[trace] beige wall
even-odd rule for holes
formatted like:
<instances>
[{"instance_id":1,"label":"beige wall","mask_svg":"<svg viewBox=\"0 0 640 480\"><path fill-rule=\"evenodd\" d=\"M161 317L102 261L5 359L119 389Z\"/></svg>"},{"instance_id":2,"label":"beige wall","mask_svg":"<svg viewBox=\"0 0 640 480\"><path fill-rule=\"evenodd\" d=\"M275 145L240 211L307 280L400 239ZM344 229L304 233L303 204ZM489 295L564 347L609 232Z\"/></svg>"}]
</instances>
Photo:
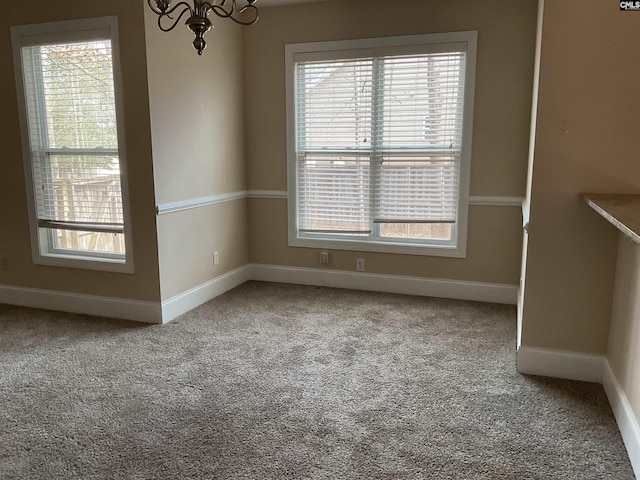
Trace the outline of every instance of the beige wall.
<instances>
[{"instance_id":1,"label":"beige wall","mask_svg":"<svg viewBox=\"0 0 640 480\"><path fill-rule=\"evenodd\" d=\"M616 377L624 390L636 417L640 419L640 246L634 243L624 235L618 234L618 255L616 271L612 316L607 354L608 359Z\"/></svg>"},{"instance_id":2,"label":"beige wall","mask_svg":"<svg viewBox=\"0 0 640 480\"><path fill-rule=\"evenodd\" d=\"M159 205L244 190L246 186L246 167L244 149L244 116L242 56L242 28L232 22L212 16L214 27L205 37L209 45L200 57L192 46L193 36L182 24L167 34L157 28L157 17L145 6L149 93L156 200ZM158 235L162 300L166 300L248 262L246 199L158 216ZM217 249L220 256L220 265L213 267L212 256Z\"/></svg>"},{"instance_id":3,"label":"beige wall","mask_svg":"<svg viewBox=\"0 0 640 480\"><path fill-rule=\"evenodd\" d=\"M286 191L286 166L284 44L291 43L468 30L479 30L470 195L478 196L524 196L526 172L537 4L535 0L497 1L451 0L402 0L389 7L389 2L376 0L366 2L366 9L359 0L345 0L265 9L258 24L245 31L245 74L248 175L249 189ZM520 209L516 207L486 207L472 206L469 212L468 259L450 259L410 255L368 254L334 250L332 268L354 270L356 257L366 257L367 270L374 272L514 284L518 284L521 241ZM319 266L317 250L287 247L286 200L252 199L250 203L251 262L305 266Z\"/></svg>"},{"instance_id":4,"label":"beige wall","mask_svg":"<svg viewBox=\"0 0 640 480\"><path fill-rule=\"evenodd\" d=\"M510 284L517 282L521 244L517 240L520 230L521 212L516 208L499 208L487 206L473 207L469 222L469 230L476 240L482 235L482 241L470 241L466 259L453 259L441 257L433 257L426 259L412 255L395 255L368 252L332 251L329 268L343 270L355 270L355 258L364 258L367 271L372 273L417 276L435 278L460 279ZM286 200L274 199L250 199L249 220L251 228L250 249L252 262L257 263L293 266L316 266L318 262L318 250L310 248L292 248L287 246L287 217ZM513 263L505 262L493 262L495 258L513 259Z\"/></svg>"},{"instance_id":5,"label":"beige wall","mask_svg":"<svg viewBox=\"0 0 640 480\"><path fill-rule=\"evenodd\" d=\"M218 276L248 263L248 251L247 240L249 236L246 219L247 215L246 199L164 215L158 217L158 231L162 301L167 300ZM212 260L213 251L219 251L219 264L214 266Z\"/></svg>"},{"instance_id":6,"label":"beige wall","mask_svg":"<svg viewBox=\"0 0 640 480\"><path fill-rule=\"evenodd\" d=\"M640 65L630 49L640 43L640 18L628 12L620 12L617 3L598 0L546 0L544 9L537 126L531 190L531 203L522 334L522 345L604 354L607 345L616 252L616 231L578 198L579 192L637 193L640 188L640 137L637 133L638 118Z\"/></svg>"},{"instance_id":7,"label":"beige wall","mask_svg":"<svg viewBox=\"0 0 640 480\"><path fill-rule=\"evenodd\" d=\"M157 249L154 209L154 199L144 41L142 3L128 0L115 0L107 2L89 2L85 0L69 0L62 2L35 0L27 6L15 2L4 7L0 16L0 82L2 149L0 160L0 201L3 206L0 210L0 259L8 259L8 270L0 270L0 284L151 301L159 300ZM32 261L24 179L17 104L9 26L101 16L118 15L124 95L125 133L130 189L130 199L134 245L135 271L133 275L34 265Z\"/></svg>"}]
</instances>

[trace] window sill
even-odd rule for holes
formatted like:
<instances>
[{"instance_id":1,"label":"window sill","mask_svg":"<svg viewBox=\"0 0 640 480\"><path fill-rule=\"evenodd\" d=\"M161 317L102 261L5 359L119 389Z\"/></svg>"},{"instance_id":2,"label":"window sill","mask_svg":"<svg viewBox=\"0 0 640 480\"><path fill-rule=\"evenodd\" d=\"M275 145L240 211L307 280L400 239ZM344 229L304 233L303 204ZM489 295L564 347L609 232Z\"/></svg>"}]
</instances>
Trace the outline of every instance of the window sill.
<instances>
[{"instance_id":1,"label":"window sill","mask_svg":"<svg viewBox=\"0 0 640 480\"><path fill-rule=\"evenodd\" d=\"M339 250L345 250L361 252L372 252L428 256L457 258L466 258L466 250L465 246L446 245L430 245L406 243L400 243L336 239L327 239L313 238L295 237L289 239L288 245L294 247L300 247Z\"/></svg>"},{"instance_id":2,"label":"window sill","mask_svg":"<svg viewBox=\"0 0 640 480\"><path fill-rule=\"evenodd\" d=\"M134 272L134 267L131 261L103 258L99 257L67 255L61 254L39 254L34 256L33 260L35 264L48 266L98 271L133 274Z\"/></svg>"}]
</instances>

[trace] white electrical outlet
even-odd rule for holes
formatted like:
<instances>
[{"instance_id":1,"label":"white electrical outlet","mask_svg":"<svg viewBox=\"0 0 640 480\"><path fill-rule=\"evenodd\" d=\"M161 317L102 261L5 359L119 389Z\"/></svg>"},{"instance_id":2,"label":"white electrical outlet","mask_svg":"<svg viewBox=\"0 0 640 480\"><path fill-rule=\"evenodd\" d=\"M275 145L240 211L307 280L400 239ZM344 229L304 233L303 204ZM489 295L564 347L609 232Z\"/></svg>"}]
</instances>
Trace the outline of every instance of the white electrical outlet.
<instances>
[{"instance_id":1,"label":"white electrical outlet","mask_svg":"<svg viewBox=\"0 0 640 480\"><path fill-rule=\"evenodd\" d=\"M364 272L365 270L365 260L362 258L358 258L356 261L356 271L360 272Z\"/></svg>"},{"instance_id":2,"label":"white electrical outlet","mask_svg":"<svg viewBox=\"0 0 640 480\"><path fill-rule=\"evenodd\" d=\"M213 262L214 266L219 264L219 255L218 251L214 251L213 254Z\"/></svg>"},{"instance_id":3,"label":"white electrical outlet","mask_svg":"<svg viewBox=\"0 0 640 480\"><path fill-rule=\"evenodd\" d=\"M329 263L329 253L327 252L321 252L320 255L320 264L324 265L328 265Z\"/></svg>"}]
</instances>

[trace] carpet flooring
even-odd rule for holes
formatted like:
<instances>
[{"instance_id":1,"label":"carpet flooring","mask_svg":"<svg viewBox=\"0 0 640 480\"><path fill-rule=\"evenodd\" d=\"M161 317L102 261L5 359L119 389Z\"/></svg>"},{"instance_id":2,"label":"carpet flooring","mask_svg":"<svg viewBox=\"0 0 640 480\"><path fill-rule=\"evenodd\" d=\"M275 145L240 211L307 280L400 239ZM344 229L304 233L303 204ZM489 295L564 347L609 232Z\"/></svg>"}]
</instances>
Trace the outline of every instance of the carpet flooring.
<instances>
[{"instance_id":1,"label":"carpet flooring","mask_svg":"<svg viewBox=\"0 0 640 480\"><path fill-rule=\"evenodd\" d=\"M515 308L510 306L310 287L249 282L163 326L0 305L0 479L595 479L633 479L633 473L603 389L595 384L522 376L515 372Z\"/></svg>"}]
</instances>

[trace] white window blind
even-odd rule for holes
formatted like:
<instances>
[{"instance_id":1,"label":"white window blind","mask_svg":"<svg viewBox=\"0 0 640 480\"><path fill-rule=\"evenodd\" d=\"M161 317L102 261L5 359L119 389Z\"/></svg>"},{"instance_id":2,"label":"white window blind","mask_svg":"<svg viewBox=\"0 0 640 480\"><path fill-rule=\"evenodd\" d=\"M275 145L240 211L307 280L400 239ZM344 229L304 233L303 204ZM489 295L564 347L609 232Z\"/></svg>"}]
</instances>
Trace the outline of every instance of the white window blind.
<instances>
[{"instance_id":1,"label":"white window blind","mask_svg":"<svg viewBox=\"0 0 640 480\"><path fill-rule=\"evenodd\" d=\"M302 63L297 65L297 79L298 91L297 106L299 182L298 186L300 230L330 233L369 233L371 229L369 219L371 210L370 181L371 168L370 159L372 92L372 61L368 59L336 62Z\"/></svg>"},{"instance_id":2,"label":"white window blind","mask_svg":"<svg viewBox=\"0 0 640 480\"><path fill-rule=\"evenodd\" d=\"M33 181L38 227L51 229L51 240L54 247L103 252L124 253L124 227L112 58L111 41L107 39L21 47L23 78L28 119Z\"/></svg>"},{"instance_id":3,"label":"white window blind","mask_svg":"<svg viewBox=\"0 0 640 480\"><path fill-rule=\"evenodd\" d=\"M335 233L370 235L376 223L455 223L457 216L461 155L465 75L465 51L448 51L437 53L364 57L355 59L322 61L295 61L295 90L298 226L300 232Z\"/></svg>"},{"instance_id":4,"label":"white window blind","mask_svg":"<svg viewBox=\"0 0 640 480\"><path fill-rule=\"evenodd\" d=\"M374 221L378 223L452 223L456 222L462 133L462 121L464 93L464 52L452 52L415 56L378 58L375 83L378 87L374 122L379 132L373 155L375 163L376 196Z\"/></svg>"}]
</instances>

